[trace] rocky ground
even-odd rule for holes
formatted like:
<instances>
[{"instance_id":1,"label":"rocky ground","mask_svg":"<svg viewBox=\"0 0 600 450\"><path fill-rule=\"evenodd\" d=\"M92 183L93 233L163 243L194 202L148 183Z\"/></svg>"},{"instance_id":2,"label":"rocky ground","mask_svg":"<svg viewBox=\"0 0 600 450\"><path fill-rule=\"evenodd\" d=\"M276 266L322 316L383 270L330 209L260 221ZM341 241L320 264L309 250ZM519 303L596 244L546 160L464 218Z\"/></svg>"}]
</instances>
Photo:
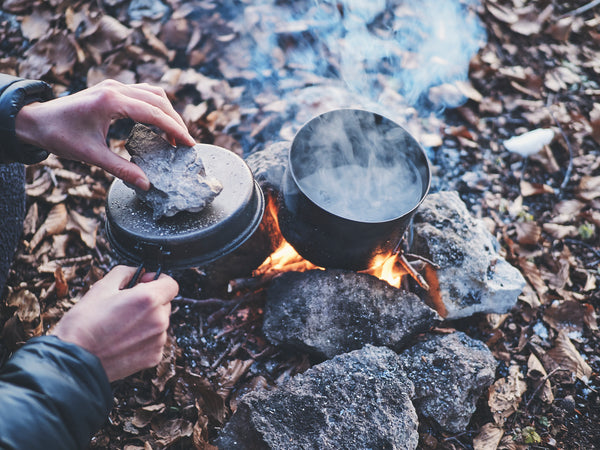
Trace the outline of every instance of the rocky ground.
<instances>
[{"instance_id":1,"label":"rocky ground","mask_svg":"<svg viewBox=\"0 0 600 450\"><path fill-rule=\"evenodd\" d=\"M485 0L460 3L479 19L484 33L472 29L477 45L468 44L468 82L437 82L414 98L393 76L392 57L375 63L379 101L427 147L434 169L433 190L456 190L473 215L483 220L501 244L503 255L528 281L516 307L506 314L481 314L440 324L440 330L458 330L486 344L499 363L493 386L501 395L482 394L471 421L463 431L450 433L425 420L419 421L419 449L494 448L539 448L594 449L600 441L600 335L598 331L600 258L600 13L596 1ZM290 140L298 126L321 108L357 100L338 84L331 84L331 74L345 73L331 46L333 42L359 45L334 28L327 52L311 28L324 29L315 2L260 2L252 8L244 1L118 1L80 2L25 0L6 0L0 9L0 70L51 82L57 95L76 91L106 78L163 85L198 141L217 144L246 156L275 141ZM172 318L172 335L162 365L114 384L116 405L107 423L94 438L91 448L208 448L237 407L241 395L257 387L279 385L315 364L307 354L285 352L268 342L262 331L266 285L259 283L234 284L230 292L207 293L202 272L190 270L181 275L182 297ZM45 332L115 261L103 235L104 201L111 179L104 171L52 158L28 169L28 216L0 315L3 359L25 339ZM396 1L378 11L369 10L363 15L369 34L385 38L393 26L414 21L409 2ZM120 152L132 124L122 120L112 128L110 146ZM330 17L351 18L352 8L340 2L331 7ZM318 49L318 59L289 59L308 47ZM530 138L504 143L509 139L537 129L553 130ZM403 47L399 49L404 70L416 71ZM439 30L448 15L430 15ZM456 95L467 98L460 106L447 106ZM295 9L294 20L282 20L283 11ZM242 9L247 29L239 26ZM451 28L446 41L459 32Z\"/></svg>"}]
</instances>

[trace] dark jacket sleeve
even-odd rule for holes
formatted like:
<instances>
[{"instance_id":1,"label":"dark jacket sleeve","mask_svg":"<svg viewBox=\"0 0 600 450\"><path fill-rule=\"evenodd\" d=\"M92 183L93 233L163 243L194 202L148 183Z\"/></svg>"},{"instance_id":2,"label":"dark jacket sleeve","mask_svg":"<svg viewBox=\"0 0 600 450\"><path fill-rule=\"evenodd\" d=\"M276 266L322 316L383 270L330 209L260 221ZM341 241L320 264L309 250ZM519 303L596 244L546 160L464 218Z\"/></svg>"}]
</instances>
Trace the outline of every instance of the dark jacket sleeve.
<instances>
[{"instance_id":1,"label":"dark jacket sleeve","mask_svg":"<svg viewBox=\"0 0 600 450\"><path fill-rule=\"evenodd\" d=\"M0 74L0 162L4 163L19 162L30 164L38 162L46 158L49 152L19 141L15 134L15 119L22 106L37 101L45 101L52 98L52 91L50 86L42 81L24 79L5 74Z\"/></svg>"},{"instance_id":2,"label":"dark jacket sleeve","mask_svg":"<svg viewBox=\"0 0 600 450\"><path fill-rule=\"evenodd\" d=\"M98 358L77 345L65 342L54 336L46 336L32 339L16 352L0 370L0 449L44 450L59 449L64 450L88 448L91 437L102 426L112 406L113 397L108 379Z\"/></svg>"}]
</instances>

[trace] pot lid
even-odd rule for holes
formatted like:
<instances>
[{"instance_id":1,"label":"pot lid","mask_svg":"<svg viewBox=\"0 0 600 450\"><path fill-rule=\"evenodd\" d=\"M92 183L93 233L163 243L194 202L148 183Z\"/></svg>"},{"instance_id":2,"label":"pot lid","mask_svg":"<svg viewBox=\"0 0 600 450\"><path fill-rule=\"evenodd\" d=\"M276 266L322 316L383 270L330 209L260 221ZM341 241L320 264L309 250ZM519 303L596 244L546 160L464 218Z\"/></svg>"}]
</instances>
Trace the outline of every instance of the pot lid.
<instances>
[{"instance_id":1,"label":"pot lid","mask_svg":"<svg viewBox=\"0 0 600 450\"><path fill-rule=\"evenodd\" d=\"M264 196L246 163L231 151L213 145L199 144L202 151L202 158L207 174L216 178L222 183L223 188L210 205L198 213L181 212L171 217L164 217L156 221L152 217L152 209L139 200L134 190L125 185L122 180L116 179L109 189L106 208L106 228L108 240L113 251L126 262L138 265L143 263L149 269L165 268L178 269L208 264L233 251L245 242L260 224L264 211Z\"/></svg>"}]
</instances>

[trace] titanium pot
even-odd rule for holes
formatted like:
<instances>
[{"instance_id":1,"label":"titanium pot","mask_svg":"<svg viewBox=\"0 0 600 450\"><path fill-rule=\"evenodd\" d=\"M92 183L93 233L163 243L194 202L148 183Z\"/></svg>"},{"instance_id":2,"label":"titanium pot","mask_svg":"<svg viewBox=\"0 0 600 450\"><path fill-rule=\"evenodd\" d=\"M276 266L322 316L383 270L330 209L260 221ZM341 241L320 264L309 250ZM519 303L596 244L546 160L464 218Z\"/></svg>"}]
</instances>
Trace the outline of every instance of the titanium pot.
<instances>
[{"instance_id":1,"label":"titanium pot","mask_svg":"<svg viewBox=\"0 0 600 450\"><path fill-rule=\"evenodd\" d=\"M107 237L112 249L125 263L142 266L150 270L168 269L173 270L204 266L214 262L237 249L249 239L261 223L265 206L263 193L245 162L233 152L213 145L200 144L202 157L207 173L218 179L224 187L209 206L197 213L181 212L154 222L151 209L137 198L135 192L118 179L113 182L108 193L106 209L106 227Z\"/></svg>"},{"instance_id":2,"label":"titanium pot","mask_svg":"<svg viewBox=\"0 0 600 450\"><path fill-rule=\"evenodd\" d=\"M311 120L300 129L291 145L287 167L283 179L278 217L281 233L301 256L318 266L351 270L368 269L374 257L396 251L415 211L428 193L431 178L429 161L421 146L404 128L379 114L358 109L341 109L327 112Z\"/></svg>"}]
</instances>

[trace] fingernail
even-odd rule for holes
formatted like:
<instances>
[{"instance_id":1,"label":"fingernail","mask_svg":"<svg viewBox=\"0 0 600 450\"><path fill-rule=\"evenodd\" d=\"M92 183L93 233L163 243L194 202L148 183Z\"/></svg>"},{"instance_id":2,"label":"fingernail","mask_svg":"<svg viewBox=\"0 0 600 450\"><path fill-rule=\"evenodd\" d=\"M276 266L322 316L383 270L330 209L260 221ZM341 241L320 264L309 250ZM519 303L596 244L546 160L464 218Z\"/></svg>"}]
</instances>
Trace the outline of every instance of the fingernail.
<instances>
[{"instance_id":1,"label":"fingernail","mask_svg":"<svg viewBox=\"0 0 600 450\"><path fill-rule=\"evenodd\" d=\"M138 177L136 181L136 186L145 191L148 191L150 188L150 183L148 179L144 177Z\"/></svg>"}]
</instances>

